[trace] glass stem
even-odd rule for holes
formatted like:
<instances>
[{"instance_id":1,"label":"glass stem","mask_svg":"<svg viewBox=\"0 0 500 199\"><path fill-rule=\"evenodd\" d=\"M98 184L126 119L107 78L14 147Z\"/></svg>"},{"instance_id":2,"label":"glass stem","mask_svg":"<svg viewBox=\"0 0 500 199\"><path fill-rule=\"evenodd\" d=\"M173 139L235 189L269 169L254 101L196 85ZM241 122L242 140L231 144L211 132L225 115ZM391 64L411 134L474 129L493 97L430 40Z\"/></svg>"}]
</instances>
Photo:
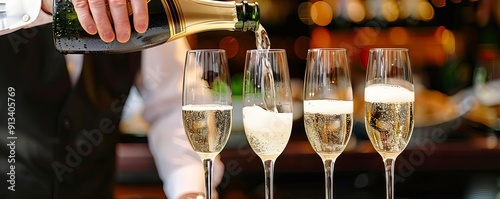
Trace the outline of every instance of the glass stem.
<instances>
[{"instance_id":1,"label":"glass stem","mask_svg":"<svg viewBox=\"0 0 500 199\"><path fill-rule=\"evenodd\" d=\"M386 178L386 189L387 199L393 199L394 197L394 173L395 159L393 158L384 158L384 162Z\"/></svg>"},{"instance_id":2,"label":"glass stem","mask_svg":"<svg viewBox=\"0 0 500 199\"><path fill-rule=\"evenodd\" d=\"M331 159L325 159L323 163L324 163L325 179L325 193L326 199L333 199L333 176L334 166L335 160Z\"/></svg>"},{"instance_id":3,"label":"glass stem","mask_svg":"<svg viewBox=\"0 0 500 199\"><path fill-rule=\"evenodd\" d=\"M265 176L265 198L268 199L272 199L273 197L273 184L274 166L274 160L264 160L263 162L264 166Z\"/></svg>"},{"instance_id":4,"label":"glass stem","mask_svg":"<svg viewBox=\"0 0 500 199\"><path fill-rule=\"evenodd\" d=\"M213 166L213 159L209 158L204 158L203 161L204 168L205 174L205 181L206 199L212 199L212 184Z\"/></svg>"}]
</instances>

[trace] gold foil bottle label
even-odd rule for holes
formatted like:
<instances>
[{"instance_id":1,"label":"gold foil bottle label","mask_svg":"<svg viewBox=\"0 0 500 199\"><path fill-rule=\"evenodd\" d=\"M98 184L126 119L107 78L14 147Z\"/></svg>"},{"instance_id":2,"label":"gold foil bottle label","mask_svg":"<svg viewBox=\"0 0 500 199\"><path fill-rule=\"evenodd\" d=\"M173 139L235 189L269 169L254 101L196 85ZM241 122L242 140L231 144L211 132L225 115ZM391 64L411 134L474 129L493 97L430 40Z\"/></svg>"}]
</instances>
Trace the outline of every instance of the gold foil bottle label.
<instances>
[{"instance_id":1,"label":"gold foil bottle label","mask_svg":"<svg viewBox=\"0 0 500 199\"><path fill-rule=\"evenodd\" d=\"M170 36L169 40L173 40L176 39L176 35L178 35L185 32L186 30L186 26L184 18L180 4L177 0L162 0L162 2L166 12L167 18L169 25L170 32Z\"/></svg>"}]
</instances>

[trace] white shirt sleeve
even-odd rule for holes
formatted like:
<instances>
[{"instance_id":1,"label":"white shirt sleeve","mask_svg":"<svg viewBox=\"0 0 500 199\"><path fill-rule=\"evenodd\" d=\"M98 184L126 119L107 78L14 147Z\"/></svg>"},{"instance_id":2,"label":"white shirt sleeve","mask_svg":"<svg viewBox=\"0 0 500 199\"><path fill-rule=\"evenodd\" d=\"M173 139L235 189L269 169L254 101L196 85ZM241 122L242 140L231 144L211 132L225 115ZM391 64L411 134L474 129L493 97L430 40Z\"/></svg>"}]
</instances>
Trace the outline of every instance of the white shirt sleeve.
<instances>
[{"instance_id":1,"label":"white shirt sleeve","mask_svg":"<svg viewBox=\"0 0 500 199\"><path fill-rule=\"evenodd\" d=\"M34 22L38 19L38 17L41 12L41 0L0 0L0 36L14 31L21 28L29 27Z\"/></svg>"},{"instance_id":2,"label":"white shirt sleeve","mask_svg":"<svg viewBox=\"0 0 500 199\"><path fill-rule=\"evenodd\" d=\"M144 101L144 111L143 115L144 119L150 123L148 138L150 149L154 157L159 174L164 183L164 190L168 198L176 199L187 193L204 193L204 172L200 158L192 149L185 134L182 121L182 84L185 54L189 47L186 39L182 38L153 48L147 49L142 52L142 66L140 79L138 85L139 91ZM220 183L223 173L223 164L218 158L214 165L214 187Z\"/></svg>"}]
</instances>

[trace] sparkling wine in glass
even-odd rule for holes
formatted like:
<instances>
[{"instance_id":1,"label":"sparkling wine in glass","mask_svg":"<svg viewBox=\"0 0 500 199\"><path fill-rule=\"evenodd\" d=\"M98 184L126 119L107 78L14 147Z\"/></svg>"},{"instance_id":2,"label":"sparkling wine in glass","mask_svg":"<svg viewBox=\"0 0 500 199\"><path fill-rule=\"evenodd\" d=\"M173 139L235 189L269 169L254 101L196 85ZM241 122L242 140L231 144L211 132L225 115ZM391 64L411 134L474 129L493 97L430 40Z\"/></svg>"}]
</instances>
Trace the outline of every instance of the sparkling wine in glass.
<instances>
[{"instance_id":1,"label":"sparkling wine in glass","mask_svg":"<svg viewBox=\"0 0 500 199\"><path fill-rule=\"evenodd\" d=\"M285 50L277 49L260 49L247 51L245 68L244 73L243 98L243 121L245 133L248 141L252 149L263 161L265 173L265 194L266 199L273 199L273 177L274 163L279 155L282 153L287 144L291 134L293 118L292 113L292 95L286 54ZM269 80L269 72L271 72L273 78Z\"/></svg>"},{"instance_id":2,"label":"sparkling wine in glass","mask_svg":"<svg viewBox=\"0 0 500 199\"><path fill-rule=\"evenodd\" d=\"M192 147L202 160L205 172L206 199L212 199L212 185L213 163L216 156L222 151L228 140L232 125L232 103L230 83L230 76L226 54L224 50L216 49L210 49L208 50L191 50L187 52L185 66L183 87L182 112L183 122L186 134Z\"/></svg>"},{"instance_id":3,"label":"sparkling wine in glass","mask_svg":"<svg viewBox=\"0 0 500 199\"><path fill-rule=\"evenodd\" d=\"M308 49L306 70L304 81L304 121L306 133L309 141L315 151L323 160L325 176L325 199L333 199L333 171L335 161L339 155L343 152L348 142L351 135L353 124L353 97L346 51L345 49L324 48Z\"/></svg>"},{"instance_id":4,"label":"sparkling wine in glass","mask_svg":"<svg viewBox=\"0 0 500 199\"><path fill-rule=\"evenodd\" d=\"M412 134L414 125L414 100L415 98L413 80L408 50L400 48L376 48L369 51L369 59L365 85L365 125L368 136L374 148L382 157L385 165L386 181L386 189L387 199L394 199L394 166L396 158L407 146Z\"/></svg>"}]
</instances>

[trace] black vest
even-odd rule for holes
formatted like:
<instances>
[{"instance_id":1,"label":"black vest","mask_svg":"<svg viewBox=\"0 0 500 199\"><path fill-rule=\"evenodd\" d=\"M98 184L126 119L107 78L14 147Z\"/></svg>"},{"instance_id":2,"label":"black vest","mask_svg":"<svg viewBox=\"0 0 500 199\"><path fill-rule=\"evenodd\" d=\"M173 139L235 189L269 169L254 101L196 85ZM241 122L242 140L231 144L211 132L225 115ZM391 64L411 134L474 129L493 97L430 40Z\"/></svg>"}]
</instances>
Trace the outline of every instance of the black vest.
<instances>
[{"instance_id":1,"label":"black vest","mask_svg":"<svg viewBox=\"0 0 500 199\"><path fill-rule=\"evenodd\" d=\"M56 52L53 42L51 24L21 30L0 37L0 187L0 198L27 199L79 199L88 199L113 198L113 188L115 180L115 149L119 136L119 123L122 109L136 74L140 67L140 53L116 55L86 55L80 79L75 87L71 86L63 55Z\"/></svg>"}]
</instances>

